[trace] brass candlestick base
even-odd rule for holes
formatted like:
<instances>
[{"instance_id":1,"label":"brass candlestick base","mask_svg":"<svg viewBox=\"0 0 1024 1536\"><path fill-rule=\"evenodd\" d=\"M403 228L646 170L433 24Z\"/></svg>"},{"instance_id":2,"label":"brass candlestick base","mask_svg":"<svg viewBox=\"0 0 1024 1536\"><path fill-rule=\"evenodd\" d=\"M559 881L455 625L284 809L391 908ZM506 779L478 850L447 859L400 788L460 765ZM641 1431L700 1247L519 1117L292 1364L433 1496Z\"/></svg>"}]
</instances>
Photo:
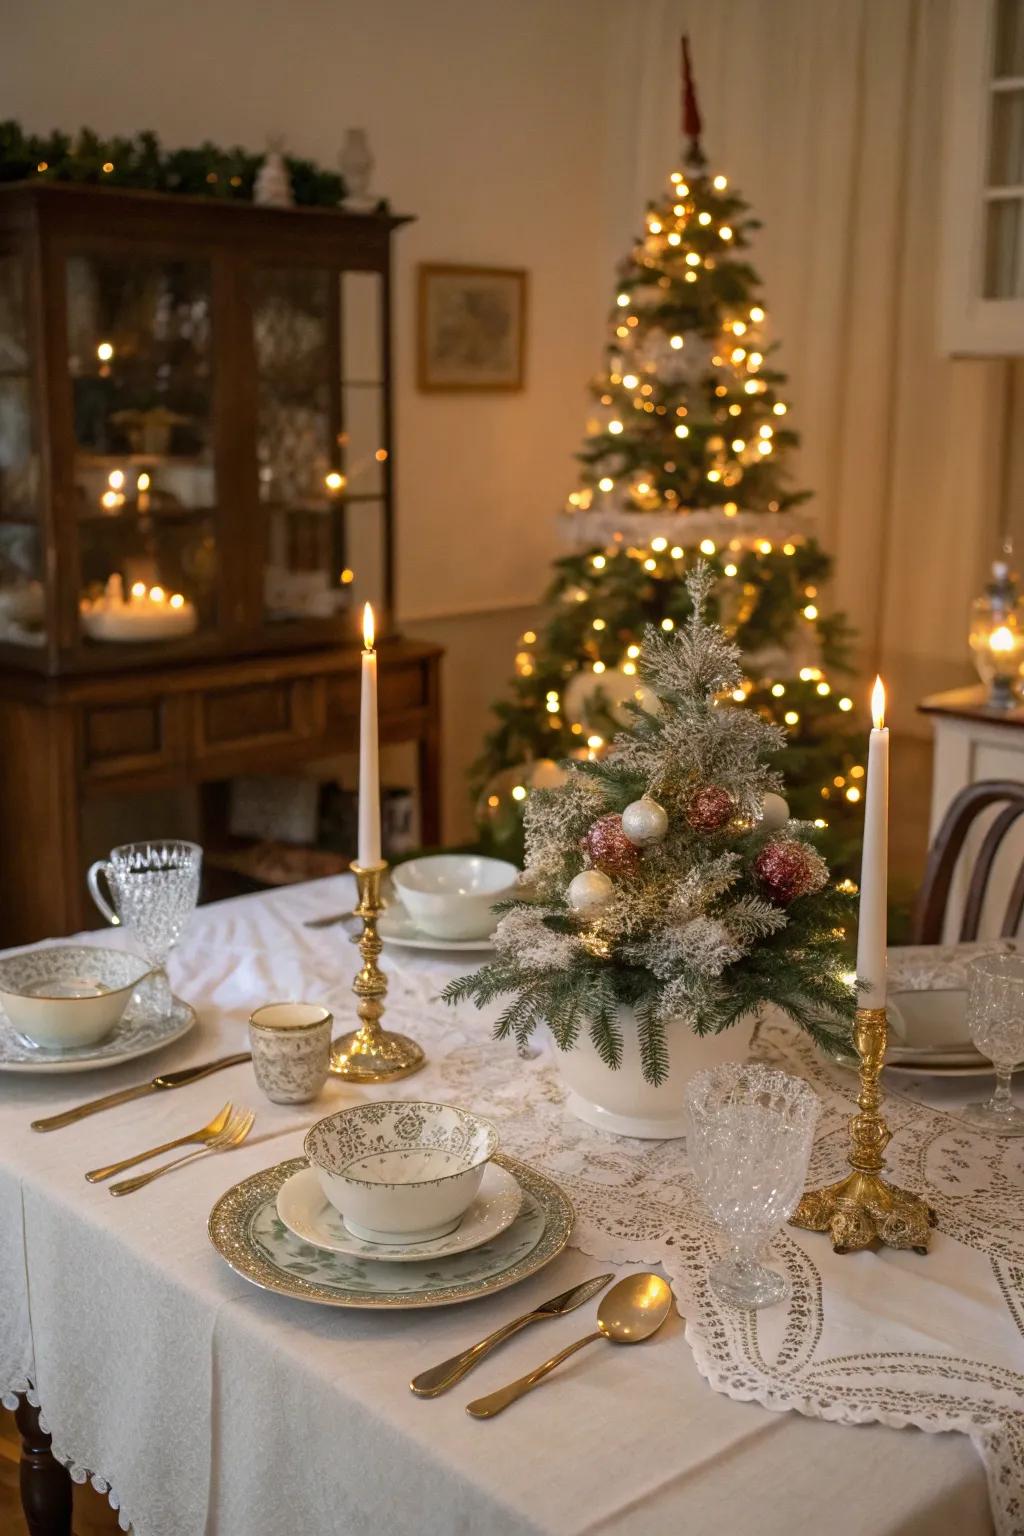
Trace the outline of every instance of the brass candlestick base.
<instances>
[{"instance_id":1,"label":"brass candlestick base","mask_svg":"<svg viewBox=\"0 0 1024 1536\"><path fill-rule=\"evenodd\" d=\"M926 1253L936 1213L920 1198L881 1179L884 1150L892 1135L880 1113L879 1077L884 1063L887 1039L886 1010L882 1009L857 1009L853 1037L860 1060L859 1114L850 1122L852 1149L848 1160L853 1171L841 1181L820 1190L805 1193L790 1222L796 1227L830 1232L834 1252L845 1253L866 1248L876 1240L888 1246Z\"/></svg>"},{"instance_id":2,"label":"brass candlestick base","mask_svg":"<svg viewBox=\"0 0 1024 1536\"><path fill-rule=\"evenodd\" d=\"M379 1083L397 1080L418 1071L425 1063L424 1052L418 1044L406 1036L386 1031L380 1025L388 981L377 963L383 947L377 931L377 923L382 910L381 881L388 864L384 861L366 868L354 862L350 866L356 878L359 898L354 914L363 920L363 932L352 939L359 946L363 963L353 982L361 1028L338 1038L332 1045L330 1071L349 1081L360 1083Z\"/></svg>"}]
</instances>

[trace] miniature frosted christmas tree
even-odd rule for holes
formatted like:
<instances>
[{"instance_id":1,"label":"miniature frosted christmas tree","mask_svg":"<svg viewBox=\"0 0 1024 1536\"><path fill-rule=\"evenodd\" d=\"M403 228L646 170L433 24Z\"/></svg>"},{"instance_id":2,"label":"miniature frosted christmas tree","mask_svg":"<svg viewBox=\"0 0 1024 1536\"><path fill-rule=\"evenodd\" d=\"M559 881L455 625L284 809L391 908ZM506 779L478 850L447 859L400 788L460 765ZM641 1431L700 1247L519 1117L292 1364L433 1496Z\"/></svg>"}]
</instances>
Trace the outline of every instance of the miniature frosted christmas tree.
<instances>
[{"instance_id":1,"label":"miniature frosted christmas tree","mask_svg":"<svg viewBox=\"0 0 1024 1536\"><path fill-rule=\"evenodd\" d=\"M630 704L630 723L600 760L571 763L562 786L533 793L526 806L526 885L530 900L513 904L497 924L497 960L446 988L448 1002L471 997L480 1007L512 993L495 1031L524 1043L540 1022L547 1022L560 1049L569 1049L586 1028L606 1065L617 1067L622 1057L622 1009L632 1010L645 1078L660 1083L667 1071L666 1023L681 1016L697 1034L718 1033L766 1003L774 1003L824 1045L846 1044L854 1005L842 944L851 898L830 882L827 866L811 840L814 828L790 819L775 761L785 733L754 710L733 708L728 701L744 675L738 649L705 614L716 575L702 560L687 578L690 617L673 634L648 627L636 661L648 705Z\"/></svg>"},{"instance_id":2,"label":"miniature frosted christmas tree","mask_svg":"<svg viewBox=\"0 0 1024 1536\"><path fill-rule=\"evenodd\" d=\"M594 383L595 407L582 450L580 481L568 498L567 521L575 551L558 561L544 627L521 636L511 697L495 705L497 723L474 770L482 825L492 842L511 847L528 790L558 781L560 759L601 752L623 718L624 704L638 697L637 650L646 623L670 633L690 611L685 576L696 557L706 559L714 576L711 606L746 655L732 697L784 726L792 749L789 770L793 808L825 829L832 858L844 865L856 841L863 776L851 730L852 701L834 675L844 669L847 632L843 619L823 615L821 590L831 568L801 508L809 493L791 487L786 465L795 443L783 374L773 360L765 302L746 254L756 221L724 175L708 172L700 145L701 126L684 39L684 158L662 197L649 205L643 232L618 272L604 368Z\"/></svg>"},{"instance_id":3,"label":"miniature frosted christmas tree","mask_svg":"<svg viewBox=\"0 0 1024 1536\"><path fill-rule=\"evenodd\" d=\"M268 139L268 152L256 175L253 190L254 203L264 206L285 208L293 206L294 198L288 169L283 155L284 141L279 136Z\"/></svg>"}]
</instances>

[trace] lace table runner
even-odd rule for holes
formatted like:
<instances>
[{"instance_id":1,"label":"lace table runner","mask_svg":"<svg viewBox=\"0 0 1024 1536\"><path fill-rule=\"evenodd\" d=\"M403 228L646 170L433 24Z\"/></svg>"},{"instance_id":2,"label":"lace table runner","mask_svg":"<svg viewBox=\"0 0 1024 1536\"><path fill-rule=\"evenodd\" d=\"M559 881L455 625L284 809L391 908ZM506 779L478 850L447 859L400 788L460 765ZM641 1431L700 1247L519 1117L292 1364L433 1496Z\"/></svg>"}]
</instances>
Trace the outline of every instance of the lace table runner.
<instances>
[{"instance_id":1,"label":"lace table runner","mask_svg":"<svg viewBox=\"0 0 1024 1536\"><path fill-rule=\"evenodd\" d=\"M499 1121L503 1145L561 1181L579 1213L572 1243L603 1262L661 1263L673 1282L696 1364L711 1386L731 1397L843 1423L875 1422L930 1431L958 1430L970 1436L986 1466L995 1525L1001 1536L1024 1532L1024 1139L998 1138L972 1131L954 1112L933 1108L900 1091L887 1093L885 1109L894 1137L886 1157L894 1181L923 1195L938 1213L938 1227L929 1256L890 1251L835 1256L826 1236L787 1228L774 1245L773 1261L787 1272L793 1289L789 1304L755 1313L728 1308L709 1289L707 1272L720 1251L720 1240L693 1188L683 1141L648 1142L609 1137L567 1114L556 1066L548 1053L511 1068L505 1051L484 1040L455 1051L432 1069L444 1097L463 1102ZM823 1101L809 1178L812 1188L844 1175L857 1077L827 1063L796 1027L772 1017L756 1033L751 1054L810 1081ZM928 954L926 981L908 950L899 963L901 985L958 985L963 953Z\"/></svg>"}]
</instances>

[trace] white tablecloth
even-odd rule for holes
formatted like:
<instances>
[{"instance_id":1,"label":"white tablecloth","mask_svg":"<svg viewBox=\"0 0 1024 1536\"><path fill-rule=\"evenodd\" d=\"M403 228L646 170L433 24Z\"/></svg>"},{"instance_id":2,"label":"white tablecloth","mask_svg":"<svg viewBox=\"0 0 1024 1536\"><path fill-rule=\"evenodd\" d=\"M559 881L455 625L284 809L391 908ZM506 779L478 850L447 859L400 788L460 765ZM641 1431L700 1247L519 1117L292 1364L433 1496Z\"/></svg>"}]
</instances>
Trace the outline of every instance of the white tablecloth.
<instances>
[{"instance_id":1,"label":"white tablecloth","mask_svg":"<svg viewBox=\"0 0 1024 1536\"><path fill-rule=\"evenodd\" d=\"M833 1536L920 1536L946 1530L971 1536L991 1530L985 1473L968 1436L824 1422L721 1396L700 1377L679 1319L647 1346L629 1351L594 1345L538 1392L494 1422L478 1423L463 1413L467 1398L512 1378L588 1329L591 1309L524 1331L460 1388L433 1402L412 1398L409 1377L579 1278L613 1266L571 1249L529 1282L489 1300L430 1312L371 1314L319 1308L262 1293L231 1272L207 1242L206 1221L212 1202L232 1183L298 1151L309 1120L363 1095L333 1080L315 1106L290 1110L265 1103L246 1065L41 1137L27 1128L30 1119L153 1074L245 1047L247 1013L262 1001L290 997L329 1002L340 1021L350 1017L355 953L341 929L306 930L302 918L341 909L351 896L345 879L204 907L171 965L172 983L200 1012L199 1028L160 1056L104 1073L63 1077L0 1077L0 1391L34 1382L57 1451L110 1485L140 1536L343 1536L373 1528L392 1536L666 1536L677 1531L772 1535L822 1523ZM386 956L397 1022L417 1035L434 1063L485 1058L513 1083L537 1064L519 1062L511 1047L487 1044L488 1025L474 1015L452 1018L432 1000L451 967L419 954L389 949ZM202 1123L229 1097L258 1109L257 1128L244 1147L227 1157L207 1158L123 1201L83 1182L82 1171ZM927 1334L932 1258L865 1254L843 1260L867 1294L907 1262L918 1267L921 1326ZM613 1166L634 1147L648 1178L660 1152L579 1128L595 1167ZM998 1342L1013 1382L1024 1358L1012 1321ZM1002 1500L1002 1530L1024 1529L1020 1504L1020 1488ZM979 1294L972 1319L992 1343L988 1301ZM387 1095L431 1088L427 1073ZM823 1245L825 1238L797 1233L793 1247Z\"/></svg>"}]
</instances>

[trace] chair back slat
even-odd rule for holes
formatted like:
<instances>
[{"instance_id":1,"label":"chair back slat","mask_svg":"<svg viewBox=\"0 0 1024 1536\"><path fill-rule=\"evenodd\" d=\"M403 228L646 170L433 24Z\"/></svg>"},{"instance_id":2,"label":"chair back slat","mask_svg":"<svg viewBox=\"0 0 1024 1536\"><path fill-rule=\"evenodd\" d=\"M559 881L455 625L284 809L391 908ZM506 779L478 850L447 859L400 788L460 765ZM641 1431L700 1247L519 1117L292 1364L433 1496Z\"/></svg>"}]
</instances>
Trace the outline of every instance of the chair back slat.
<instances>
[{"instance_id":1,"label":"chair back slat","mask_svg":"<svg viewBox=\"0 0 1024 1536\"><path fill-rule=\"evenodd\" d=\"M973 869L961 926L961 939L976 938L988 883L999 848L1009 829L1024 811L1024 783L1007 780L984 780L967 786L958 792L949 805L929 852L925 875L919 894L912 926L912 941L921 944L941 943L953 875L967 838L978 817L990 807L1001 803L1006 806L989 828ZM1018 923L1024 904L1024 870L1023 866L1017 876L1004 921L1003 934L1014 910Z\"/></svg>"},{"instance_id":2,"label":"chair back slat","mask_svg":"<svg viewBox=\"0 0 1024 1536\"><path fill-rule=\"evenodd\" d=\"M1024 914L1024 861L1022 861L1017 873L1008 901L999 937L1012 938L1017 934Z\"/></svg>"},{"instance_id":3,"label":"chair back slat","mask_svg":"<svg viewBox=\"0 0 1024 1536\"><path fill-rule=\"evenodd\" d=\"M972 869L961 921L960 942L973 941L977 939L986 894L993 867L1004 838L1011 827L1024 812L1024 799L1019 803L1011 803L999 812L988 828Z\"/></svg>"}]
</instances>

